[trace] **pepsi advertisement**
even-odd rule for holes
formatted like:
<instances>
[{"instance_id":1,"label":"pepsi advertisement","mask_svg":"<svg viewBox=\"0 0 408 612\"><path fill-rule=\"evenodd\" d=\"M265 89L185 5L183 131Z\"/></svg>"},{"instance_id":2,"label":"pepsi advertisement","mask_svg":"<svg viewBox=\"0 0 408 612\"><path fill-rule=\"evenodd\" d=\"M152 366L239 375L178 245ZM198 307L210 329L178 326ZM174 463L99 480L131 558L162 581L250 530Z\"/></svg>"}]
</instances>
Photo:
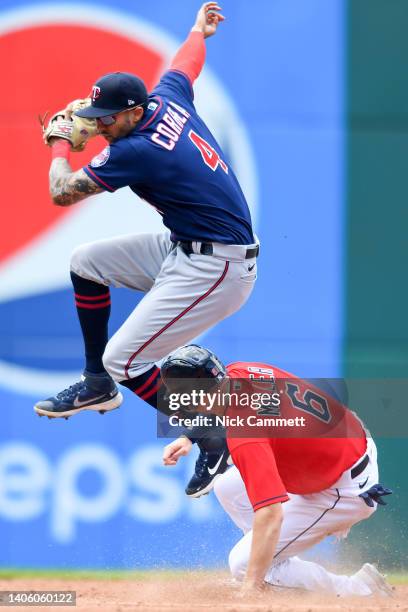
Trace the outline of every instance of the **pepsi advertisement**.
<instances>
[{"instance_id":1,"label":"pepsi advertisement","mask_svg":"<svg viewBox=\"0 0 408 612\"><path fill-rule=\"evenodd\" d=\"M38 115L64 108L69 101L87 96L96 80L108 72L122 71L137 74L152 91L192 27L200 2L138 2L105 0L78 2L34 2L0 0L0 63L3 86L0 118L3 136L1 155L2 189L0 259L0 491L0 567L69 568L145 568L225 566L228 552L240 535L213 495L189 500L183 491L193 472L198 450L171 470L162 466L162 450L167 441L156 436L156 411L127 389L121 389L125 400L120 408L104 415L85 411L70 420L39 418L32 406L78 381L84 368L83 345L70 279L70 256L78 245L115 236L163 231L161 215L127 188L97 194L73 206L54 206L49 193L50 149L43 144ZM197 338L226 364L237 361L268 362L302 377L336 377L342 375L344 223L344 0L261 1L263 18L249 19L245 2L226 0L221 4L226 17L215 37L208 39L205 68L195 84L195 107L219 143L244 192L261 247L255 289L240 310ZM111 288L112 308L108 334L113 335L144 295L125 288ZM70 155L74 171L81 168L104 149L106 143L99 135L81 152ZM330 543L320 546L320 553L330 557Z\"/></svg>"}]
</instances>

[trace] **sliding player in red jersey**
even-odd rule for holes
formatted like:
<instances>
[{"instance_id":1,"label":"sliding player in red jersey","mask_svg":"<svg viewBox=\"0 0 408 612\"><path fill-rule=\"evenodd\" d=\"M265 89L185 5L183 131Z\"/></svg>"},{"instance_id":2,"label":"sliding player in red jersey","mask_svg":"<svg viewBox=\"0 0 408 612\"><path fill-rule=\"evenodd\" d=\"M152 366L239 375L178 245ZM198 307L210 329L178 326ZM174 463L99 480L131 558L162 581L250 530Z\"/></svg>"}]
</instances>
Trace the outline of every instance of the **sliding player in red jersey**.
<instances>
[{"instance_id":1,"label":"sliding player in red jersey","mask_svg":"<svg viewBox=\"0 0 408 612\"><path fill-rule=\"evenodd\" d=\"M162 363L162 377L172 400L177 399L182 387L204 386L213 396L219 398L210 413L227 419L227 441L234 466L216 479L215 492L221 504L244 535L231 551L229 561L233 577L242 582L243 593L256 593L263 590L266 584L330 592L339 595L353 595L390 594L390 588L374 566L368 563L352 576L339 575L329 572L318 564L299 559L298 555L333 533L344 537L353 525L371 516L378 503L383 504L382 496L392 492L378 484L377 448L360 420L332 394L275 366L263 363L239 362L225 367L210 351L195 345L179 348ZM188 453L193 445L184 435L165 447L163 458L165 465L175 465L180 457ZM266 391L269 387L271 402L266 406L240 405L245 394ZM208 413L208 405L199 407L189 405L188 414ZM219 399L239 390L228 406ZM279 421L279 427L270 424Z\"/></svg>"}]
</instances>

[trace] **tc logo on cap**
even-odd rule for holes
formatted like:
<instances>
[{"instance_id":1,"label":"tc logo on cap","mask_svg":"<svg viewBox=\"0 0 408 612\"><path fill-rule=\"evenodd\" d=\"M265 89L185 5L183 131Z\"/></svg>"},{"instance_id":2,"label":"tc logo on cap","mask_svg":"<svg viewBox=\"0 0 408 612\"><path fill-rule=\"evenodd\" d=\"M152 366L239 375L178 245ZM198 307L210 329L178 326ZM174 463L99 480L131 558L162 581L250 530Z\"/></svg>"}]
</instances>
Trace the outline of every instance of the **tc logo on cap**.
<instances>
[{"instance_id":1,"label":"tc logo on cap","mask_svg":"<svg viewBox=\"0 0 408 612\"><path fill-rule=\"evenodd\" d=\"M92 100L94 101L98 99L100 97L101 91L100 87L96 86L93 86L92 89Z\"/></svg>"}]
</instances>

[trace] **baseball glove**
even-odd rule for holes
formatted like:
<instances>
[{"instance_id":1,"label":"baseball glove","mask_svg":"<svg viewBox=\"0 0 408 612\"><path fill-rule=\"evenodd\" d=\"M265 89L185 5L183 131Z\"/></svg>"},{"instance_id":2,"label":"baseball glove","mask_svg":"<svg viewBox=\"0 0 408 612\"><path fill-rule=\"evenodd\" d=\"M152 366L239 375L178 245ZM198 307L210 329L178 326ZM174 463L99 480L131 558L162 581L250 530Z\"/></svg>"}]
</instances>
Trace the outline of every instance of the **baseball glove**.
<instances>
[{"instance_id":1,"label":"baseball glove","mask_svg":"<svg viewBox=\"0 0 408 612\"><path fill-rule=\"evenodd\" d=\"M61 138L69 141L74 152L80 152L85 148L87 141L98 133L97 123L95 119L82 118L72 114L77 110L89 105L91 100L89 98L75 100L69 104L66 108L54 114L49 121L46 128L45 123L48 113L39 118L43 131L43 139L45 144L50 145L50 138Z\"/></svg>"}]
</instances>

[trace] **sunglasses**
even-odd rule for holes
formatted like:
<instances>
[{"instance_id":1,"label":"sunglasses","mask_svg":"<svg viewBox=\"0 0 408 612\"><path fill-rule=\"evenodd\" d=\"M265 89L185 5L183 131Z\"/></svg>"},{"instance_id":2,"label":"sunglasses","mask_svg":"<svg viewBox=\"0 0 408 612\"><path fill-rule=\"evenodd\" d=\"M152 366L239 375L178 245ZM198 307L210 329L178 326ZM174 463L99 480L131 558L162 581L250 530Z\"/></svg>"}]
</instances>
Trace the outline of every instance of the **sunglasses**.
<instances>
[{"instance_id":1,"label":"sunglasses","mask_svg":"<svg viewBox=\"0 0 408 612\"><path fill-rule=\"evenodd\" d=\"M101 117L98 117L97 120L101 122L104 126L108 126L112 125L117 122L116 121L116 116L127 111L132 110L141 106L142 105L138 105L133 107L125 109L124 110L119 112L114 115L109 115Z\"/></svg>"}]
</instances>

